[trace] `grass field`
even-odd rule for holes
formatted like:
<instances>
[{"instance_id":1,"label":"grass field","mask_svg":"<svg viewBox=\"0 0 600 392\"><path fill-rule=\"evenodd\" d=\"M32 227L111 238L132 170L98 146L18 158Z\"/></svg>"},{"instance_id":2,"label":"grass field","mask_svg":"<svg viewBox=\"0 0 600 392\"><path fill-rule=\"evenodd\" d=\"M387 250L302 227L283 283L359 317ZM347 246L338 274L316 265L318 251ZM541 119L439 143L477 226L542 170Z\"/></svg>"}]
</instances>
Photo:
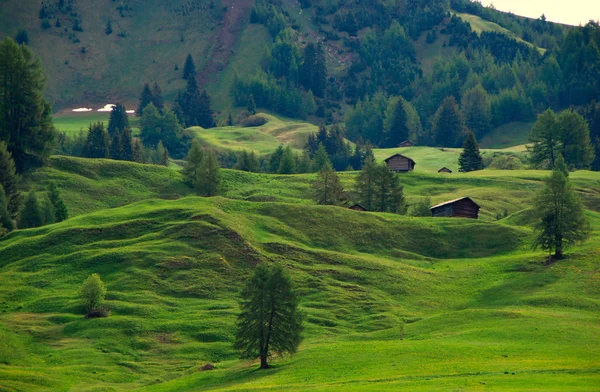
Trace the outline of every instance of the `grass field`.
<instances>
[{"instance_id":1,"label":"grass field","mask_svg":"<svg viewBox=\"0 0 600 392\"><path fill-rule=\"evenodd\" d=\"M533 122L510 122L512 123L505 124L493 130L488 134L483 137L480 141L480 146L485 149L503 149L526 144L529 142L529 135L533 126Z\"/></svg>"},{"instance_id":2,"label":"grass field","mask_svg":"<svg viewBox=\"0 0 600 392\"><path fill-rule=\"evenodd\" d=\"M600 178L597 173L577 172L570 175L580 194L585 196L594 231L592 240L571 250L567 260L547 267L542 254L531 250L530 208L544 171L488 171L452 176L415 172L402 177L408 201L430 194L435 202L469 194L483 206L481 221L406 217L390 214L360 213L342 208L316 206L310 199L310 183L314 175L284 176L223 171L224 197L210 199L191 197L178 172L163 167L122 162L56 157L50 167L37 172L28 182L42 186L50 179L57 181L73 217L60 224L14 232L0 241L0 388L19 391L116 391L137 389L147 391L248 390L465 390L596 391L600 375L598 334L600 330L600 275L597 263L600 252ZM238 360L231 347L238 289L258 261L284 264L297 284L306 321L305 341L296 357L274 358L274 369L257 372L255 363ZM111 318L85 320L76 294L81 283L91 272L99 272L108 285ZM217 364L214 372L201 372L198 368L208 362ZM350 187L354 173L343 173L343 182ZM497 222L494 215L506 209L509 217Z\"/></svg>"},{"instance_id":3,"label":"grass field","mask_svg":"<svg viewBox=\"0 0 600 392\"><path fill-rule=\"evenodd\" d=\"M59 132L63 132L70 136L77 135L81 129L86 133L91 123L102 122L107 128L110 113L106 112L96 112L71 112L58 114L53 117L53 122L55 127ZM128 117L132 131L136 136L139 135L139 118L132 115Z\"/></svg>"}]
</instances>

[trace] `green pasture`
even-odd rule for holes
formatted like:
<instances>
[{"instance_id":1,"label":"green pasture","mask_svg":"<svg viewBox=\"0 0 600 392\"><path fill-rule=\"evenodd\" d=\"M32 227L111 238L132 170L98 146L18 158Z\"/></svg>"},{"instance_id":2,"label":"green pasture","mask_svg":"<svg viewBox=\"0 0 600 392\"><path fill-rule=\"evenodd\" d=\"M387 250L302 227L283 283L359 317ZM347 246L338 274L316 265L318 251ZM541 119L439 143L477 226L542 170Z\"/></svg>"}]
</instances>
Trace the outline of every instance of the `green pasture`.
<instances>
[{"instance_id":1,"label":"green pasture","mask_svg":"<svg viewBox=\"0 0 600 392\"><path fill-rule=\"evenodd\" d=\"M92 112L75 112L63 113L53 116L53 122L55 127L59 132L63 132L70 136L75 136L82 130L86 134L90 124L98 122L104 123L105 127L108 126L110 112L100 112L94 111ZM133 132L136 136L140 133L138 128L139 118L131 114L128 118Z\"/></svg>"}]
</instances>

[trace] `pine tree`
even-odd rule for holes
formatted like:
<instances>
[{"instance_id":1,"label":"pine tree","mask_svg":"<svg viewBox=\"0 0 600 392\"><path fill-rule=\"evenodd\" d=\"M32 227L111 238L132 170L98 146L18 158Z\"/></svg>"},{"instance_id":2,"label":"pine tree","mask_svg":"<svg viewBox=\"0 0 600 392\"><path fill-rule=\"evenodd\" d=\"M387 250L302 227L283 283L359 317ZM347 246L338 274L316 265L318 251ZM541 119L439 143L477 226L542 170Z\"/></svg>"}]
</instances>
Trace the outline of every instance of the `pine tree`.
<instances>
[{"instance_id":1,"label":"pine tree","mask_svg":"<svg viewBox=\"0 0 600 392\"><path fill-rule=\"evenodd\" d=\"M11 154L8 150L7 144L0 140L0 184L4 190L6 198L7 208L10 217L14 220L17 216L22 202L22 196L19 190L20 177L16 172L16 166Z\"/></svg>"},{"instance_id":2,"label":"pine tree","mask_svg":"<svg viewBox=\"0 0 600 392\"><path fill-rule=\"evenodd\" d=\"M165 147L162 141L159 141L159 142L156 149L157 150L158 164L162 165L163 166L168 166L169 157L168 152L168 151Z\"/></svg>"},{"instance_id":3,"label":"pine tree","mask_svg":"<svg viewBox=\"0 0 600 392\"><path fill-rule=\"evenodd\" d=\"M61 222L68 219L68 211L66 206L60 195L58 188L55 182L51 182L48 186L48 190L49 194L48 197L55 210L55 216L54 218L55 222Z\"/></svg>"},{"instance_id":4,"label":"pine tree","mask_svg":"<svg viewBox=\"0 0 600 392\"><path fill-rule=\"evenodd\" d=\"M32 228L39 227L43 225L43 218L42 213L36 194L32 190L28 195L19 216L19 227L24 229L27 228Z\"/></svg>"},{"instance_id":5,"label":"pine tree","mask_svg":"<svg viewBox=\"0 0 600 392\"><path fill-rule=\"evenodd\" d=\"M204 156L196 182L196 189L198 194L202 196L209 197L215 196L219 193L219 189L221 180L219 163L215 151L210 151Z\"/></svg>"},{"instance_id":6,"label":"pine tree","mask_svg":"<svg viewBox=\"0 0 600 392\"><path fill-rule=\"evenodd\" d=\"M559 168L553 170L552 174L544 180L545 187L536 198L536 213L539 220L535 227L536 237L533 247L547 250L551 255L554 251L553 259L562 259L563 251L566 246L576 243L585 241L589 236L590 230L590 224L585 216L582 204L576 195L568 179Z\"/></svg>"},{"instance_id":7,"label":"pine tree","mask_svg":"<svg viewBox=\"0 0 600 392\"><path fill-rule=\"evenodd\" d=\"M200 96L200 104L198 108L196 117L200 126L204 128L211 128L215 126L214 114L211 105L211 100L206 90L204 90Z\"/></svg>"},{"instance_id":8,"label":"pine tree","mask_svg":"<svg viewBox=\"0 0 600 392\"><path fill-rule=\"evenodd\" d=\"M145 83L143 89L141 93L138 107L136 111L136 115L138 116L142 116L143 111L153 100L153 96L152 92L148 83Z\"/></svg>"},{"instance_id":9,"label":"pine tree","mask_svg":"<svg viewBox=\"0 0 600 392\"><path fill-rule=\"evenodd\" d=\"M409 130L407 124L407 114L404 108L403 98L400 96L397 100L393 100L390 106L386 112L385 128L386 132L385 137L386 141L385 146L391 148L398 147L400 143L409 139Z\"/></svg>"},{"instance_id":10,"label":"pine tree","mask_svg":"<svg viewBox=\"0 0 600 392\"><path fill-rule=\"evenodd\" d=\"M110 158L114 160L123 160L123 150L122 139L120 131L118 131L118 130L114 132L112 140L110 146Z\"/></svg>"},{"instance_id":11,"label":"pine tree","mask_svg":"<svg viewBox=\"0 0 600 392\"><path fill-rule=\"evenodd\" d=\"M550 108L543 113L539 115L536 122L533 127L529 138L530 144L527 148L530 153L530 159L532 164L537 168L546 169L554 167L556 158L559 153L560 130L557 122L555 113Z\"/></svg>"},{"instance_id":12,"label":"pine tree","mask_svg":"<svg viewBox=\"0 0 600 392\"><path fill-rule=\"evenodd\" d=\"M162 112L163 114L164 106L164 100L161 89L157 82L155 82L152 89L152 101L151 101L161 114Z\"/></svg>"},{"instance_id":13,"label":"pine tree","mask_svg":"<svg viewBox=\"0 0 600 392\"><path fill-rule=\"evenodd\" d=\"M188 80L197 78L196 77L196 69L194 61L190 53L187 57L185 63L183 70L183 79Z\"/></svg>"},{"instance_id":14,"label":"pine tree","mask_svg":"<svg viewBox=\"0 0 600 392\"><path fill-rule=\"evenodd\" d=\"M127 127L123 131L121 137L121 141L122 159L128 161L134 161L133 152L133 143L131 129Z\"/></svg>"},{"instance_id":15,"label":"pine tree","mask_svg":"<svg viewBox=\"0 0 600 392\"><path fill-rule=\"evenodd\" d=\"M105 131L103 123L99 122L89 126L88 132L83 151L84 157L91 158L108 158L110 151L110 145L108 133Z\"/></svg>"},{"instance_id":16,"label":"pine tree","mask_svg":"<svg viewBox=\"0 0 600 392\"><path fill-rule=\"evenodd\" d=\"M578 169L589 169L591 164L594 160L594 149L590 139L590 132L589 127L583 116L571 109L562 112L558 115L557 120L561 142L561 153L568 167Z\"/></svg>"},{"instance_id":17,"label":"pine tree","mask_svg":"<svg viewBox=\"0 0 600 392\"><path fill-rule=\"evenodd\" d=\"M364 165L361 171L358 175L355 181L354 189L358 203L365 207L368 211L372 211L375 205L375 187L377 168L374 159L365 159Z\"/></svg>"},{"instance_id":18,"label":"pine tree","mask_svg":"<svg viewBox=\"0 0 600 392\"><path fill-rule=\"evenodd\" d=\"M488 94L480 84L465 92L462 98L461 105L461 110L464 115L467 128L473 131L477 137L481 137L489 132L491 124L491 103Z\"/></svg>"},{"instance_id":19,"label":"pine tree","mask_svg":"<svg viewBox=\"0 0 600 392\"><path fill-rule=\"evenodd\" d=\"M406 205L403 193L403 188L400 183L398 174L390 171L387 164L383 163L376 165L374 179L373 200L374 210L381 212L405 213Z\"/></svg>"},{"instance_id":20,"label":"pine tree","mask_svg":"<svg viewBox=\"0 0 600 392\"><path fill-rule=\"evenodd\" d=\"M275 152L272 154L269 160L269 172L272 173L278 173L281 163L281 159L284 153L284 149L283 145L279 145Z\"/></svg>"},{"instance_id":21,"label":"pine tree","mask_svg":"<svg viewBox=\"0 0 600 392\"><path fill-rule=\"evenodd\" d=\"M161 140L161 127L162 117L153 103L149 103L143 111L140 121L140 125L141 131L139 136L145 147L156 147Z\"/></svg>"},{"instance_id":22,"label":"pine tree","mask_svg":"<svg viewBox=\"0 0 600 392\"><path fill-rule=\"evenodd\" d=\"M12 219L8 211L8 201L4 189L0 183L0 236L2 236L3 228L7 231L12 231L14 228L14 224Z\"/></svg>"},{"instance_id":23,"label":"pine tree","mask_svg":"<svg viewBox=\"0 0 600 392\"><path fill-rule=\"evenodd\" d=\"M463 118L454 97L450 96L445 99L444 100L435 114L432 123L432 131L436 145L444 147L457 147L464 136L465 130Z\"/></svg>"},{"instance_id":24,"label":"pine tree","mask_svg":"<svg viewBox=\"0 0 600 392\"><path fill-rule=\"evenodd\" d=\"M304 150L300 158L299 159L297 166L297 172L300 173L308 173L312 172L312 162L310 156L310 155L307 150Z\"/></svg>"},{"instance_id":25,"label":"pine tree","mask_svg":"<svg viewBox=\"0 0 600 392\"><path fill-rule=\"evenodd\" d=\"M312 186L314 194L314 200L321 205L341 205L347 201L347 198L337 173L328 162L319 172L316 181L313 182Z\"/></svg>"},{"instance_id":26,"label":"pine tree","mask_svg":"<svg viewBox=\"0 0 600 392\"><path fill-rule=\"evenodd\" d=\"M144 150L143 145L139 140L135 139L133 142L132 155L132 160L133 162L144 163Z\"/></svg>"},{"instance_id":27,"label":"pine tree","mask_svg":"<svg viewBox=\"0 0 600 392\"><path fill-rule=\"evenodd\" d=\"M107 23L105 31L106 35L108 35L112 34L113 30L112 29L112 25L110 20L108 20Z\"/></svg>"},{"instance_id":28,"label":"pine tree","mask_svg":"<svg viewBox=\"0 0 600 392\"><path fill-rule=\"evenodd\" d=\"M279 174L293 174L296 172L295 161L295 157L289 145L284 150L284 152L281 157L280 164L278 171Z\"/></svg>"},{"instance_id":29,"label":"pine tree","mask_svg":"<svg viewBox=\"0 0 600 392\"><path fill-rule=\"evenodd\" d=\"M39 59L35 58L31 50L25 45L18 46L12 39L7 37L0 44L0 98L0 141L5 141L15 163L17 172L21 173L44 164L53 151L56 132L52 124L51 106L44 98L44 88L45 82L42 65Z\"/></svg>"},{"instance_id":30,"label":"pine tree","mask_svg":"<svg viewBox=\"0 0 600 392\"><path fill-rule=\"evenodd\" d=\"M260 369L269 369L268 359L273 352L280 354L288 353L292 354L296 352L302 339L301 334L303 330L302 315L298 309L298 299L289 276L280 265L269 267L265 264L259 264L256 268L252 277L246 284L240 296L240 307L241 311L238 317L236 337L234 347L241 352L242 358L260 358Z\"/></svg>"},{"instance_id":31,"label":"pine tree","mask_svg":"<svg viewBox=\"0 0 600 392\"><path fill-rule=\"evenodd\" d=\"M321 143L319 143L319 146L313 158L313 170L318 171L319 171L328 164L331 165L331 162L324 145Z\"/></svg>"},{"instance_id":32,"label":"pine tree","mask_svg":"<svg viewBox=\"0 0 600 392\"><path fill-rule=\"evenodd\" d=\"M256 105L253 94L250 94L247 107L248 112L253 115L256 114Z\"/></svg>"},{"instance_id":33,"label":"pine tree","mask_svg":"<svg viewBox=\"0 0 600 392\"><path fill-rule=\"evenodd\" d=\"M182 171L186 184L191 187L195 187L199 171L202 165L204 154L201 147L200 143L197 139L194 140L185 160L185 164Z\"/></svg>"},{"instance_id":34,"label":"pine tree","mask_svg":"<svg viewBox=\"0 0 600 392\"><path fill-rule=\"evenodd\" d=\"M49 199L45 197L43 197L41 202L40 204L40 208L42 219L42 225L46 225L50 224L55 223L55 217L56 211L54 207Z\"/></svg>"},{"instance_id":35,"label":"pine tree","mask_svg":"<svg viewBox=\"0 0 600 392\"><path fill-rule=\"evenodd\" d=\"M122 132L124 129L129 127L129 121L126 109L121 103L114 105L110 113L108 126L107 129L110 138L113 138L116 131Z\"/></svg>"},{"instance_id":36,"label":"pine tree","mask_svg":"<svg viewBox=\"0 0 600 392\"><path fill-rule=\"evenodd\" d=\"M233 126L233 120L231 112L228 113L227 122L227 126Z\"/></svg>"},{"instance_id":37,"label":"pine tree","mask_svg":"<svg viewBox=\"0 0 600 392\"><path fill-rule=\"evenodd\" d=\"M459 158L459 171L463 172L467 172L480 170L484 169L483 160L480 153L478 144L476 140L473 132L469 131L465 139L463 146L463 151Z\"/></svg>"}]
</instances>

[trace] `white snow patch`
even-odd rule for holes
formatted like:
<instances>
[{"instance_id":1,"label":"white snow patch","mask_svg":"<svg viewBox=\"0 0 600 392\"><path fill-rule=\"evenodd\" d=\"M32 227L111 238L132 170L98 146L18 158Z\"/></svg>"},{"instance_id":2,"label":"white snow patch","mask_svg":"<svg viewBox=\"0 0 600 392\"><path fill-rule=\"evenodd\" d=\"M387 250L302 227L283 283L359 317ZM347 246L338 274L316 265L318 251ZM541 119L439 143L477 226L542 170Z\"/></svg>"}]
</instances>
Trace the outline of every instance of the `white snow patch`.
<instances>
[{"instance_id":1,"label":"white snow patch","mask_svg":"<svg viewBox=\"0 0 600 392\"><path fill-rule=\"evenodd\" d=\"M103 108L96 110L99 112L111 112L113 107L117 105L113 104L106 104Z\"/></svg>"},{"instance_id":2,"label":"white snow patch","mask_svg":"<svg viewBox=\"0 0 600 392\"><path fill-rule=\"evenodd\" d=\"M135 112L135 110L126 110L126 113L129 114L134 114Z\"/></svg>"},{"instance_id":3,"label":"white snow patch","mask_svg":"<svg viewBox=\"0 0 600 392\"><path fill-rule=\"evenodd\" d=\"M75 108L77 109L72 109L73 112L89 112L94 110L90 108Z\"/></svg>"}]
</instances>

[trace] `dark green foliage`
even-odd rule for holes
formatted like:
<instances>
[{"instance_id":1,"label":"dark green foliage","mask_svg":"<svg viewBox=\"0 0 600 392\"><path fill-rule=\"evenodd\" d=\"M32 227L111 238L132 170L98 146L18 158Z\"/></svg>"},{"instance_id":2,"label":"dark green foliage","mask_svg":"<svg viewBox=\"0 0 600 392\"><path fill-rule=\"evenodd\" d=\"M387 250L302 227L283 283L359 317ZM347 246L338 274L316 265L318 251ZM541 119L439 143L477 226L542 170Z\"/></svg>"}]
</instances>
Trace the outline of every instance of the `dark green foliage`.
<instances>
[{"instance_id":1,"label":"dark green foliage","mask_svg":"<svg viewBox=\"0 0 600 392\"><path fill-rule=\"evenodd\" d=\"M354 189L356 201L369 211L389 212L398 213L405 213L406 207L405 199L403 193L403 188L396 173L390 171L385 162L378 165L372 159L368 159L363 168L355 180Z\"/></svg>"},{"instance_id":2,"label":"dark green foliage","mask_svg":"<svg viewBox=\"0 0 600 392\"><path fill-rule=\"evenodd\" d=\"M51 224L55 222L55 217L56 211L53 205L47 197L43 197L40 204L40 210L42 218L42 226L45 225Z\"/></svg>"},{"instance_id":3,"label":"dark green foliage","mask_svg":"<svg viewBox=\"0 0 600 392\"><path fill-rule=\"evenodd\" d=\"M21 44L28 45L29 45L29 38L28 34L26 30L20 30L15 37L15 39L14 40L17 45L23 45Z\"/></svg>"},{"instance_id":4,"label":"dark green foliage","mask_svg":"<svg viewBox=\"0 0 600 392\"><path fill-rule=\"evenodd\" d=\"M600 171L600 103L596 102L593 102L588 105L582 109L582 114L585 118L589 126L590 135L590 139L592 143L595 153L595 158L591 165L591 169L595 171Z\"/></svg>"},{"instance_id":5,"label":"dark green foliage","mask_svg":"<svg viewBox=\"0 0 600 392\"><path fill-rule=\"evenodd\" d=\"M210 151L204 155L197 177L196 184L196 190L198 195L209 197L216 196L219 192L221 182L220 169L218 160L215 151Z\"/></svg>"},{"instance_id":6,"label":"dark green foliage","mask_svg":"<svg viewBox=\"0 0 600 392\"><path fill-rule=\"evenodd\" d=\"M337 173L329 163L326 163L324 167L319 172L317 178L313 183L312 186L314 194L313 198L319 205L341 205L347 201L347 197L344 190Z\"/></svg>"},{"instance_id":7,"label":"dark green foliage","mask_svg":"<svg viewBox=\"0 0 600 392\"><path fill-rule=\"evenodd\" d=\"M185 154L189 141L189 136L184 133L175 114L171 111L165 108L163 116L158 110L152 102L144 110L140 122L141 133L140 138L145 146L151 148L156 148L161 141L170 155L179 158Z\"/></svg>"},{"instance_id":8,"label":"dark green foliage","mask_svg":"<svg viewBox=\"0 0 600 392\"><path fill-rule=\"evenodd\" d=\"M159 142L156 148L157 155L158 161L157 163L163 166L168 166L169 158L168 150L165 147L162 141L159 141Z\"/></svg>"},{"instance_id":9,"label":"dark green foliage","mask_svg":"<svg viewBox=\"0 0 600 392\"><path fill-rule=\"evenodd\" d=\"M0 141L0 185L2 186L6 199L6 207L9 215L12 219L16 218L21 206L22 198L19 188L20 177L16 172L16 166L11 154L8 150L6 142Z\"/></svg>"},{"instance_id":10,"label":"dark green foliage","mask_svg":"<svg viewBox=\"0 0 600 392\"><path fill-rule=\"evenodd\" d=\"M0 141L6 142L14 160L18 172L23 172L43 164L50 155L54 147L55 135L55 130L52 124L51 109L50 105L44 98L44 79L42 66L40 60L35 58L30 49L25 45L18 46L11 38L5 38L0 44Z\"/></svg>"},{"instance_id":11,"label":"dark green foliage","mask_svg":"<svg viewBox=\"0 0 600 392\"><path fill-rule=\"evenodd\" d=\"M68 219L68 211L66 206L60 195L58 188L55 182L50 182L48 186L48 198L53 207L55 212L54 219L55 222L61 222Z\"/></svg>"},{"instance_id":12,"label":"dark green foliage","mask_svg":"<svg viewBox=\"0 0 600 392\"><path fill-rule=\"evenodd\" d=\"M4 231L12 231L14 228L14 224L11 216L8 211L8 201L4 189L0 183L0 237L3 235Z\"/></svg>"},{"instance_id":13,"label":"dark green foliage","mask_svg":"<svg viewBox=\"0 0 600 392\"><path fill-rule=\"evenodd\" d=\"M133 143L131 129L127 126L122 132L120 139L121 143L122 159L128 161L134 161L133 152Z\"/></svg>"},{"instance_id":14,"label":"dark green foliage","mask_svg":"<svg viewBox=\"0 0 600 392\"><path fill-rule=\"evenodd\" d=\"M153 100L153 96L152 92L148 83L145 83L141 94L140 97L138 108L137 107L136 113L138 116L142 116L143 111Z\"/></svg>"},{"instance_id":15,"label":"dark green foliage","mask_svg":"<svg viewBox=\"0 0 600 392\"><path fill-rule=\"evenodd\" d=\"M164 109L164 100L160 86L155 82L152 88L152 102L159 111L159 112L163 113Z\"/></svg>"},{"instance_id":16,"label":"dark green foliage","mask_svg":"<svg viewBox=\"0 0 600 392\"><path fill-rule=\"evenodd\" d=\"M204 128L211 128L215 126L215 122L210 99L206 90L200 91L197 82L194 78L188 78L185 90L181 91L178 96L176 101L181 108L186 128L187 127L196 126L200 126Z\"/></svg>"},{"instance_id":17,"label":"dark green foliage","mask_svg":"<svg viewBox=\"0 0 600 392\"><path fill-rule=\"evenodd\" d=\"M428 217L432 216L430 208L432 206L431 197L426 197L422 198L410 205L409 211L409 215L411 216L424 217Z\"/></svg>"},{"instance_id":18,"label":"dark green foliage","mask_svg":"<svg viewBox=\"0 0 600 392\"><path fill-rule=\"evenodd\" d=\"M318 147L318 148L313 158L313 170L318 171L319 171L328 165L331 165L331 162L326 150L323 144L319 142Z\"/></svg>"},{"instance_id":19,"label":"dark green foliage","mask_svg":"<svg viewBox=\"0 0 600 392\"><path fill-rule=\"evenodd\" d=\"M281 164L281 160L284 153L284 149L283 145L280 145L273 154L271 154L269 161L269 172L272 173L277 173L279 169Z\"/></svg>"},{"instance_id":20,"label":"dark green foliage","mask_svg":"<svg viewBox=\"0 0 600 392\"><path fill-rule=\"evenodd\" d=\"M112 34L113 30L112 28L112 24L110 20L108 20L106 26L105 30L105 34L108 35Z\"/></svg>"},{"instance_id":21,"label":"dark green foliage","mask_svg":"<svg viewBox=\"0 0 600 392\"><path fill-rule=\"evenodd\" d=\"M467 129L471 130L479 137L481 137L489 132L491 125L491 104L487 93L479 83L478 85L466 91L462 98L461 105L461 110L464 116Z\"/></svg>"},{"instance_id":22,"label":"dark green foliage","mask_svg":"<svg viewBox=\"0 0 600 392\"><path fill-rule=\"evenodd\" d=\"M250 94L247 107L248 112L253 115L256 114L256 105L253 94Z\"/></svg>"},{"instance_id":23,"label":"dark green foliage","mask_svg":"<svg viewBox=\"0 0 600 392\"><path fill-rule=\"evenodd\" d=\"M228 115L226 125L229 126L233 126L233 120L231 112L229 112Z\"/></svg>"},{"instance_id":24,"label":"dark green foliage","mask_svg":"<svg viewBox=\"0 0 600 392\"><path fill-rule=\"evenodd\" d=\"M237 161L234 169L250 172L260 172L261 167L260 166L260 162L255 152L254 151L250 151L243 150L237 154Z\"/></svg>"},{"instance_id":25,"label":"dark green foliage","mask_svg":"<svg viewBox=\"0 0 600 392\"><path fill-rule=\"evenodd\" d=\"M288 144L284 150L280 160L280 165L277 172L280 174L292 174L296 173L295 157L292 151L290 146Z\"/></svg>"},{"instance_id":26,"label":"dark green foliage","mask_svg":"<svg viewBox=\"0 0 600 392\"><path fill-rule=\"evenodd\" d=\"M132 146L132 161L134 162L143 163L144 161L144 150L143 145L140 141L136 139L133 143Z\"/></svg>"},{"instance_id":27,"label":"dark green foliage","mask_svg":"<svg viewBox=\"0 0 600 392\"><path fill-rule=\"evenodd\" d=\"M460 141L463 137L465 132L464 121L461 113L454 97L446 97L440 106L433 119L432 130L433 136L435 141L435 145L445 147L458 147Z\"/></svg>"},{"instance_id":28,"label":"dark green foliage","mask_svg":"<svg viewBox=\"0 0 600 392\"><path fill-rule=\"evenodd\" d=\"M464 172L468 172L480 170L484 169L483 159L482 158L479 150L479 146L472 131L468 131L467 135L463 144L463 151L459 158L459 171Z\"/></svg>"},{"instance_id":29,"label":"dark green foliage","mask_svg":"<svg viewBox=\"0 0 600 392\"><path fill-rule=\"evenodd\" d=\"M182 171L185 181L190 187L195 187L196 183L202 164L204 156L199 140L194 140L185 160L185 164Z\"/></svg>"},{"instance_id":30,"label":"dark green foliage","mask_svg":"<svg viewBox=\"0 0 600 392\"><path fill-rule=\"evenodd\" d=\"M83 304L88 316L92 315L103 306L107 290L105 285L98 274L94 273L88 277L81 287L80 294Z\"/></svg>"},{"instance_id":31,"label":"dark green foliage","mask_svg":"<svg viewBox=\"0 0 600 392\"><path fill-rule=\"evenodd\" d=\"M409 131L407 123L407 114L404 108L404 100L400 97L396 102L392 104L390 112L386 117L385 130L385 140L384 147L393 148L397 146L404 141L409 139Z\"/></svg>"},{"instance_id":32,"label":"dark green foliage","mask_svg":"<svg viewBox=\"0 0 600 392\"><path fill-rule=\"evenodd\" d=\"M119 104L114 105L112 109L109 117L109 121L107 129L110 138L114 137L116 131L122 132L124 129L129 127L129 121L128 116L126 112L126 108L122 104L118 103Z\"/></svg>"},{"instance_id":33,"label":"dark green foliage","mask_svg":"<svg viewBox=\"0 0 600 392\"><path fill-rule=\"evenodd\" d=\"M576 195L567 177L561 169L557 168L553 170L552 174L544 180L546 186L536 198L536 213L539 220L535 227L536 237L534 244L535 248L539 247L549 252L556 259L562 259L564 247L575 243L585 241L590 235L590 224L585 216L582 204Z\"/></svg>"},{"instance_id":34,"label":"dark green foliage","mask_svg":"<svg viewBox=\"0 0 600 392\"><path fill-rule=\"evenodd\" d=\"M252 359L260 356L261 363L260 368L265 369L269 367L268 360L272 353L276 353L280 355L285 353L294 354L297 350L302 339L302 315L298 309L298 300L290 277L281 266L277 265L270 267L265 264L259 264L256 268L252 277L246 284L241 294L240 307L241 311L238 317L236 336L234 347L241 352L242 357Z\"/></svg>"},{"instance_id":35,"label":"dark green foliage","mask_svg":"<svg viewBox=\"0 0 600 392\"><path fill-rule=\"evenodd\" d=\"M90 124L87 136L83 150L83 156L89 158L108 158L110 154L110 145L109 136L104 127L103 123L99 122L94 124Z\"/></svg>"},{"instance_id":36,"label":"dark green foliage","mask_svg":"<svg viewBox=\"0 0 600 392\"><path fill-rule=\"evenodd\" d=\"M43 225L43 214L36 195L35 192L30 192L24 203L19 215L19 228L23 229L30 228L39 227Z\"/></svg>"},{"instance_id":37,"label":"dark green foliage","mask_svg":"<svg viewBox=\"0 0 600 392\"><path fill-rule=\"evenodd\" d=\"M123 160L123 150L122 139L120 131L118 131L118 130L114 132L111 142L110 147L110 158L116 160Z\"/></svg>"},{"instance_id":38,"label":"dark green foliage","mask_svg":"<svg viewBox=\"0 0 600 392\"><path fill-rule=\"evenodd\" d=\"M308 43L304 51L303 62L300 69L300 81L307 90L311 90L314 95L318 97L323 98L325 94L327 79L327 72L326 61L323 47L320 43L318 44Z\"/></svg>"},{"instance_id":39,"label":"dark green foliage","mask_svg":"<svg viewBox=\"0 0 600 392\"><path fill-rule=\"evenodd\" d=\"M588 169L594 160L594 149L590 139L589 127L582 115L570 110L564 111L557 116L552 110L548 110L540 115L534 125L529 139L531 143L528 147L531 154L531 162L536 167L550 169L554 167L557 156L562 155L566 164L569 168L582 169Z\"/></svg>"},{"instance_id":40,"label":"dark green foliage","mask_svg":"<svg viewBox=\"0 0 600 392\"><path fill-rule=\"evenodd\" d=\"M188 54L187 58L186 58L183 70L183 79L188 80L197 78L196 77L196 69L194 61L191 55L192 54Z\"/></svg>"}]
</instances>

